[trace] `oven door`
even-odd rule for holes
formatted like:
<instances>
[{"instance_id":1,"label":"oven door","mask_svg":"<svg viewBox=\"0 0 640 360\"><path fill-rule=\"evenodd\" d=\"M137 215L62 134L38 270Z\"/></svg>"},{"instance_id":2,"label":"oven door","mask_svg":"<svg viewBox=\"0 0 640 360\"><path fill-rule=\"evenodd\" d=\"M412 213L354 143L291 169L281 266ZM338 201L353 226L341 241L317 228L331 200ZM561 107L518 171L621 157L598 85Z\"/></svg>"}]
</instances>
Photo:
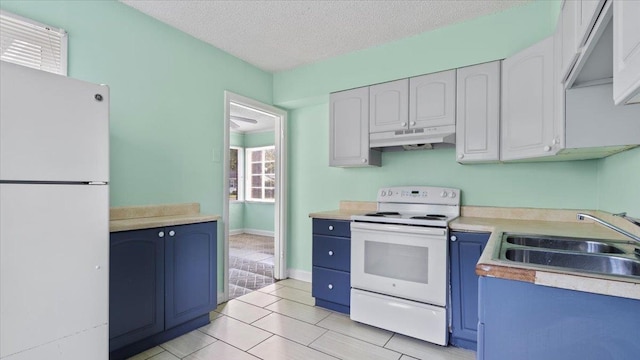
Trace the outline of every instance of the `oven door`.
<instances>
[{"instance_id":1,"label":"oven door","mask_svg":"<svg viewBox=\"0 0 640 360\"><path fill-rule=\"evenodd\" d=\"M446 297L448 277L448 260L447 229L415 226L354 222L351 225L351 278L352 288L360 289L446 307Z\"/></svg>"}]
</instances>

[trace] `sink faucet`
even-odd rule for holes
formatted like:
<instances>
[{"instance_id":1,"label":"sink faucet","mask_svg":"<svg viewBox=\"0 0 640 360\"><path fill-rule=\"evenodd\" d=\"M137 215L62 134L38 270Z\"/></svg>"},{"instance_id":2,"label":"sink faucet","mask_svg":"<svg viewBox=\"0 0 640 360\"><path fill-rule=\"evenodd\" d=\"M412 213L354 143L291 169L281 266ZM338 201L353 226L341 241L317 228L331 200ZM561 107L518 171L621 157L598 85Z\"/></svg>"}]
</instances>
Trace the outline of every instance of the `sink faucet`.
<instances>
[{"instance_id":1,"label":"sink faucet","mask_svg":"<svg viewBox=\"0 0 640 360\"><path fill-rule=\"evenodd\" d=\"M635 235L628 232L618 227L592 215L588 214L581 213L577 213L577 220L583 220L586 218L591 219L596 222L621 234L628 237L637 242L640 243L640 236Z\"/></svg>"}]
</instances>

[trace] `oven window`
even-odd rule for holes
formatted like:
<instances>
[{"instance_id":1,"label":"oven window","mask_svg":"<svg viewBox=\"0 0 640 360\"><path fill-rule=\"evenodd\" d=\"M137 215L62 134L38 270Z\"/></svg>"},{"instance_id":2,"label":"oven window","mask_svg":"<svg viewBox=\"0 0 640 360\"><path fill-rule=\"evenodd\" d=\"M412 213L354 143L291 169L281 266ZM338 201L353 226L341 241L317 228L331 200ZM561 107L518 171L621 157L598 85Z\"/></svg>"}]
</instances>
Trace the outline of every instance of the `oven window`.
<instances>
[{"instance_id":1,"label":"oven window","mask_svg":"<svg viewBox=\"0 0 640 360\"><path fill-rule=\"evenodd\" d=\"M369 241L365 241L364 268L364 273L395 279L419 283L428 284L428 247L422 247Z\"/></svg>"}]
</instances>

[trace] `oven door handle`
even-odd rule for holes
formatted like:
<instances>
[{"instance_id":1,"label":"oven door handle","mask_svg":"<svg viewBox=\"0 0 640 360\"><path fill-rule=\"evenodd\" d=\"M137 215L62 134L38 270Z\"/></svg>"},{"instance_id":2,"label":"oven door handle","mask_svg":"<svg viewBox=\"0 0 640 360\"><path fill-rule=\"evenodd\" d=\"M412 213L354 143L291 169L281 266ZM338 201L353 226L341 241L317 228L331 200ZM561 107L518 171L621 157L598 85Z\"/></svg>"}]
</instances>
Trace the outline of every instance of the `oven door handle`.
<instances>
[{"instance_id":1,"label":"oven door handle","mask_svg":"<svg viewBox=\"0 0 640 360\"><path fill-rule=\"evenodd\" d=\"M442 236L446 235L446 228L429 227L413 226L406 225L384 224L371 223L355 222L351 222L351 231L381 231L397 233L418 234L429 235Z\"/></svg>"}]
</instances>

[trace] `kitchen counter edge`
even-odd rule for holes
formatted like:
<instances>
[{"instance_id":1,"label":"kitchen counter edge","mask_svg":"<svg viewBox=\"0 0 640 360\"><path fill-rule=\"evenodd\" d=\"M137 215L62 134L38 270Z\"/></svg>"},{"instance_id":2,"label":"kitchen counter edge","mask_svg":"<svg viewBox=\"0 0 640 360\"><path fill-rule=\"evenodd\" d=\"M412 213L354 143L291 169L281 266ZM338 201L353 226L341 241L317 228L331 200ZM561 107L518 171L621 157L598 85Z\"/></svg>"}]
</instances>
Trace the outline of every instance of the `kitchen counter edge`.
<instances>
[{"instance_id":1,"label":"kitchen counter edge","mask_svg":"<svg viewBox=\"0 0 640 360\"><path fill-rule=\"evenodd\" d=\"M117 232L133 230L145 229L179 225L183 225L207 222L218 221L222 218L218 215L189 214L187 215L181 215L163 216L140 218L135 218L115 220L111 220L109 223L110 232Z\"/></svg>"},{"instance_id":2,"label":"kitchen counter edge","mask_svg":"<svg viewBox=\"0 0 640 360\"><path fill-rule=\"evenodd\" d=\"M476 266L477 275L482 276L493 277L533 283L539 285L634 299L640 299L640 279L626 278L596 274L560 270L554 271L546 271L524 264L519 264L493 259L493 254L500 243L503 232L539 234L576 237L581 236L592 238L603 238L619 240L626 240L621 235L593 223L580 223L559 221L525 220L494 218L466 217L462 216L452 221L449 225L451 231L474 232L488 232L492 234ZM351 221L351 215L361 215L367 211L338 209L334 210L310 213L309 218L341 220Z\"/></svg>"},{"instance_id":3,"label":"kitchen counter edge","mask_svg":"<svg viewBox=\"0 0 640 360\"><path fill-rule=\"evenodd\" d=\"M592 238L602 238L623 241L627 239L612 231L592 223L575 223L548 221L501 219L460 217L449 224L452 231L487 232L492 233L476 266L476 275L528 282L539 285L600 294L640 300L640 279L627 278L559 269L546 271L533 266L494 259L494 255L501 245L502 234L506 232Z\"/></svg>"}]
</instances>

